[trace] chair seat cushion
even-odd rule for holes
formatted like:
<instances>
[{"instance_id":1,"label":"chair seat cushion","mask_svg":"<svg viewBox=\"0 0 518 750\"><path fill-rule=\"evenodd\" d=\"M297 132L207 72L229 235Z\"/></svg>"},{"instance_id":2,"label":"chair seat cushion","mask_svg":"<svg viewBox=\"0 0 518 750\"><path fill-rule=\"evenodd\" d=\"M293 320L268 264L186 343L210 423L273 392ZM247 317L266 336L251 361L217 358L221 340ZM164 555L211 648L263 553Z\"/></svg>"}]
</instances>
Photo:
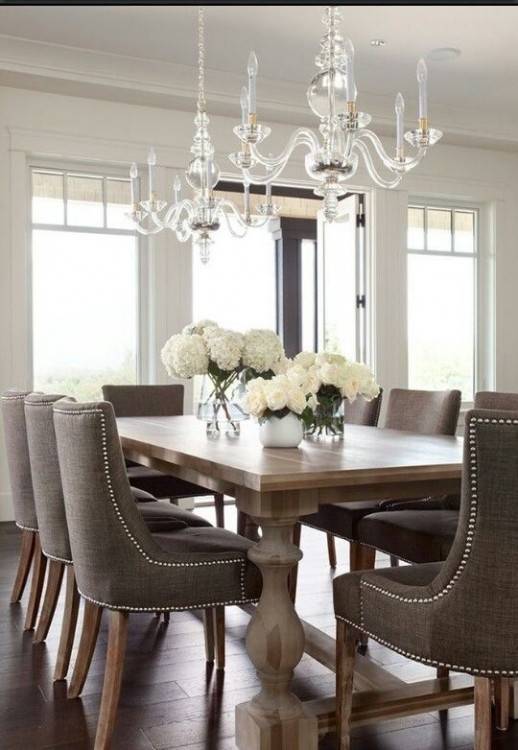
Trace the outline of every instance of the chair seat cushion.
<instances>
[{"instance_id":1,"label":"chair seat cushion","mask_svg":"<svg viewBox=\"0 0 518 750\"><path fill-rule=\"evenodd\" d=\"M136 465L127 468L127 474L131 486L148 492L158 498L194 497L197 496L214 495L213 491L207 489L151 468Z\"/></svg>"},{"instance_id":2,"label":"chair seat cushion","mask_svg":"<svg viewBox=\"0 0 518 750\"><path fill-rule=\"evenodd\" d=\"M135 487L131 487L131 492L136 502L141 503L156 502L157 498L150 493L144 490Z\"/></svg>"},{"instance_id":3,"label":"chair seat cushion","mask_svg":"<svg viewBox=\"0 0 518 750\"><path fill-rule=\"evenodd\" d=\"M260 596L262 585L261 575L257 567L248 560L247 554L253 543L249 540L228 530L214 527L208 528L194 528L190 527L172 534L154 533L153 539L163 551L171 554L177 559L185 555L187 559L193 559L193 555L197 561L209 561L237 555L243 559L244 569L238 588L235 581L231 588L236 588L226 592L225 597L227 601L242 598L255 599ZM227 573L226 566L219 566L215 565L205 570L210 574L203 577L202 589L192 593L193 601L202 601L209 600L213 594L211 590L211 580L214 576L214 584L221 585Z\"/></svg>"},{"instance_id":4,"label":"chair seat cushion","mask_svg":"<svg viewBox=\"0 0 518 750\"><path fill-rule=\"evenodd\" d=\"M368 500L364 501L357 501L349 503L335 503L321 506L317 512L301 518L301 523L349 540L355 540L357 532L356 529L358 523L362 518L379 510L379 500Z\"/></svg>"},{"instance_id":5,"label":"chair seat cushion","mask_svg":"<svg viewBox=\"0 0 518 750\"><path fill-rule=\"evenodd\" d=\"M155 502L146 502L137 506L149 530L154 533L159 532L175 531L191 527L208 528L212 528L211 524L203 518L189 511L177 507L177 506L161 503L155 500Z\"/></svg>"},{"instance_id":6,"label":"chair seat cushion","mask_svg":"<svg viewBox=\"0 0 518 750\"><path fill-rule=\"evenodd\" d=\"M409 562L418 563L440 562L446 559L454 539L458 525L459 513L454 510L400 510L379 512L367 516L360 520L357 526L357 538L360 543L370 546Z\"/></svg>"},{"instance_id":7,"label":"chair seat cushion","mask_svg":"<svg viewBox=\"0 0 518 750\"><path fill-rule=\"evenodd\" d=\"M335 615L357 625L360 629L363 624L367 630L370 623L365 623L365 615L362 598L365 594L365 584L396 591L398 586L405 587L428 587L438 576L442 567L442 563L430 563L432 564L405 566L396 568L378 569L374 571L358 571L335 577L333 584L333 591ZM383 617L380 611L379 616L379 626L382 632L383 626ZM368 589L370 593L374 589Z\"/></svg>"}]
</instances>

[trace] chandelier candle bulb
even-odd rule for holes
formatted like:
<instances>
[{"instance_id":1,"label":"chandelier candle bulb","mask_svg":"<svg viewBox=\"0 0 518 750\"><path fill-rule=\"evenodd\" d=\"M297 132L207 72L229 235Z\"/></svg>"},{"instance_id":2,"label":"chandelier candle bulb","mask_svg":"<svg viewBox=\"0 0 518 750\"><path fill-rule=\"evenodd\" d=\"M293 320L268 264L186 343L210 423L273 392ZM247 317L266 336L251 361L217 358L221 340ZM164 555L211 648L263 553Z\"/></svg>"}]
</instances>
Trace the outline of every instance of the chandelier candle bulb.
<instances>
[{"instance_id":1,"label":"chandelier candle bulb","mask_svg":"<svg viewBox=\"0 0 518 750\"><path fill-rule=\"evenodd\" d=\"M180 175L176 175L173 183L174 201L176 203L178 203L180 195L181 187L181 180L179 176Z\"/></svg>"},{"instance_id":2,"label":"chandelier candle bulb","mask_svg":"<svg viewBox=\"0 0 518 750\"><path fill-rule=\"evenodd\" d=\"M395 101L396 123L396 153L398 158L403 158L404 154L403 152L404 144L404 110L405 106L404 99L401 93L399 92L396 97Z\"/></svg>"},{"instance_id":3,"label":"chandelier candle bulb","mask_svg":"<svg viewBox=\"0 0 518 750\"><path fill-rule=\"evenodd\" d=\"M258 67L258 62L257 57L254 51L251 51L249 56L247 69L249 85L249 115L256 115L256 82Z\"/></svg>"},{"instance_id":4,"label":"chandelier candle bulb","mask_svg":"<svg viewBox=\"0 0 518 750\"><path fill-rule=\"evenodd\" d=\"M133 162L130 169L130 176L131 180L130 184L131 190L131 202L134 207L139 202L140 198L138 194L138 170L137 166L135 162Z\"/></svg>"},{"instance_id":5,"label":"chandelier candle bulb","mask_svg":"<svg viewBox=\"0 0 518 750\"><path fill-rule=\"evenodd\" d=\"M245 128L248 120L248 93L247 89L244 85L241 90L240 102L241 108L241 118L242 126Z\"/></svg>"},{"instance_id":6,"label":"chandelier candle bulb","mask_svg":"<svg viewBox=\"0 0 518 750\"><path fill-rule=\"evenodd\" d=\"M427 80L428 76L426 62L422 57L418 62L417 67L417 79L419 87L419 119L421 124L423 120L426 121L428 117L427 102Z\"/></svg>"},{"instance_id":7,"label":"chandelier candle bulb","mask_svg":"<svg viewBox=\"0 0 518 750\"><path fill-rule=\"evenodd\" d=\"M357 98L357 91L354 73L354 47L352 42L348 37L344 43L344 51L346 59L346 72L347 102L355 102Z\"/></svg>"},{"instance_id":8,"label":"chandelier candle bulb","mask_svg":"<svg viewBox=\"0 0 518 750\"><path fill-rule=\"evenodd\" d=\"M152 146L149 150L147 159L148 167L149 194L150 201L154 200L153 199L154 189L154 168L156 165L156 155L155 151Z\"/></svg>"}]
</instances>

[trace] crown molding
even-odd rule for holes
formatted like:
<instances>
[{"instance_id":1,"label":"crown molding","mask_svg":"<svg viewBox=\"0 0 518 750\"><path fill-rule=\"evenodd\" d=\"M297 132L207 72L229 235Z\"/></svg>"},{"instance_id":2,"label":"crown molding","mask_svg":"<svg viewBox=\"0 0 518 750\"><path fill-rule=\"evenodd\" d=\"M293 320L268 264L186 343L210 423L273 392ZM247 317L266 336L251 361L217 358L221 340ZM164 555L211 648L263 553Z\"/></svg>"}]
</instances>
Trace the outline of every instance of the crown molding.
<instances>
[{"instance_id":1,"label":"crown molding","mask_svg":"<svg viewBox=\"0 0 518 750\"><path fill-rule=\"evenodd\" d=\"M0 86L14 87L70 96L75 96L177 110L194 112L196 101L196 69L189 66L141 58L136 58L0 35ZM444 131L444 143L514 151L518 150L518 132L514 118L501 115L497 118L482 108L475 113L470 110L434 105L432 111L434 125ZM261 118L265 121L316 127L316 122L306 102L306 84L260 78L258 85ZM239 120L239 93L245 79L238 74L209 69L206 74L209 109L212 114ZM393 100L391 96L362 92L361 101L363 109L371 112L378 134L394 136ZM417 108L417 102L408 100L407 114Z\"/></svg>"}]
</instances>

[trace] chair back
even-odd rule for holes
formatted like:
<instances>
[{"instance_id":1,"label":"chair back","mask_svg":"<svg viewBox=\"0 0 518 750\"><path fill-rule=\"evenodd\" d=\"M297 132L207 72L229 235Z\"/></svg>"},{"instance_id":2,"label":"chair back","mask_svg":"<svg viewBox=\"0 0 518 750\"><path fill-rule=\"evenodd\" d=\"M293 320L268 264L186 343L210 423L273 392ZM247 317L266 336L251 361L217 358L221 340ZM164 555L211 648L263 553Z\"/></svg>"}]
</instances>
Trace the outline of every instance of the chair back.
<instances>
[{"instance_id":1,"label":"chair back","mask_svg":"<svg viewBox=\"0 0 518 750\"><path fill-rule=\"evenodd\" d=\"M369 401L361 397L357 397L353 402L349 402L346 398L344 401L344 419L345 423L349 424L371 426L377 426L382 402L382 388L378 396Z\"/></svg>"},{"instance_id":2,"label":"chair back","mask_svg":"<svg viewBox=\"0 0 518 750\"><path fill-rule=\"evenodd\" d=\"M29 392L13 391L3 393L0 401L3 420L7 462L8 466L13 507L16 525L20 528L31 531L38 531L38 524L35 506L25 420L24 401Z\"/></svg>"},{"instance_id":3,"label":"chair back","mask_svg":"<svg viewBox=\"0 0 518 750\"><path fill-rule=\"evenodd\" d=\"M112 403L116 417L176 416L183 415L184 386L179 384L171 385L104 385L102 389L104 400Z\"/></svg>"},{"instance_id":4,"label":"chair back","mask_svg":"<svg viewBox=\"0 0 518 750\"><path fill-rule=\"evenodd\" d=\"M131 494L112 404L107 402L79 403L63 399L54 404L53 413L59 463L72 556L79 590L84 597L107 606L117 607L134 600L149 575L149 567L145 565L150 553L143 548L148 544L153 549L153 542Z\"/></svg>"},{"instance_id":5,"label":"chair back","mask_svg":"<svg viewBox=\"0 0 518 750\"><path fill-rule=\"evenodd\" d=\"M53 418L53 404L64 397L60 395L38 394L32 393L25 398L25 418L34 496L42 549L47 557L70 564L72 560L68 530L66 519Z\"/></svg>"},{"instance_id":6,"label":"chair back","mask_svg":"<svg viewBox=\"0 0 518 750\"><path fill-rule=\"evenodd\" d=\"M515 642L518 629L518 580L516 573L518 566L518 411L476 409L467 413L460 517L456 537L449 555L432 587L432 599L437 610L433 628L433 640L435 645L465 671L479 670L485 676L503 674L508 670L518 673L518 649Z\"/></svg>"},{"instance_id":7,"label":"chair back","mask_svg":"<svg viewBox=\"0 0 518 750\"><path fill-rule=\"evenodd\" d=\"M518 411L518 394L514 393L498 392L488 392L477 392L475 396L474 407L477 409L492 409Z\"/></svg>"},{"instance_id":8,"label":"chair back","mask_svg":"<svg viewBox=\"0 0 518 750\"><path fill-rule=\"evenodd\" d=\"M402 389L391 389L385 421L385 428L432 435L454 435L456 431L461 402L461 392L457 390L437 391Z\"/></svg>"}]
</instances>

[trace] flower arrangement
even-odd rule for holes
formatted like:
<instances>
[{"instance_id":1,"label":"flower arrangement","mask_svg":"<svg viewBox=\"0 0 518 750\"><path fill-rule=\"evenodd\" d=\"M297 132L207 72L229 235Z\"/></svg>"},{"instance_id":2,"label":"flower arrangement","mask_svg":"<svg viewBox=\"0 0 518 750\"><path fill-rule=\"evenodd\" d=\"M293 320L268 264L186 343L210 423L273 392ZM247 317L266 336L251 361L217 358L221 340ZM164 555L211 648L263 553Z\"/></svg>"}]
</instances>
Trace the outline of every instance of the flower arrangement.
<instances>
[{"instance_id":1,"label":"flower arrangement","mask_svg":"<svg viewBox=\"0 0 518 750\"><path fill-rule=\"evenodd\" d=\"M343 434L343 417L341 410L343 399L347 398L350 402L361 396L370 401L379 394L380 389L370 369L362 363L348 361L343 355L324 352L324 353L301 352L294 358L292 366L287 370L287 376L300 384L314 395L313 417L307 427L308 434L325 434L338 435Z\"/></svg>"},{"instance_id":2,"label":"flower arrangement","mask_svg":"<svg viewBox=\"0 0 518 750\"><path fill-rule=\"evenodd\" d=\"M206 375L211 382L213 390L205 407L199 410L199 416L208 421L208 432L219 432L219 421L227 422L227 431L239 432L239 420L248 416L239 406L230 402L228 396L229 391L242 373L245 379L261 376L265 378L272 378L285 360L284 349L278 336L272 330L252 329L243 334L229 329L222 328L213 320L203 320L186 326L179 334L173 335L166 343L161 352L161 357L168 373L172 377L189 379L197 375ZM218 413L223 415L218 420Z\"/></svg>"}]
</instances>

